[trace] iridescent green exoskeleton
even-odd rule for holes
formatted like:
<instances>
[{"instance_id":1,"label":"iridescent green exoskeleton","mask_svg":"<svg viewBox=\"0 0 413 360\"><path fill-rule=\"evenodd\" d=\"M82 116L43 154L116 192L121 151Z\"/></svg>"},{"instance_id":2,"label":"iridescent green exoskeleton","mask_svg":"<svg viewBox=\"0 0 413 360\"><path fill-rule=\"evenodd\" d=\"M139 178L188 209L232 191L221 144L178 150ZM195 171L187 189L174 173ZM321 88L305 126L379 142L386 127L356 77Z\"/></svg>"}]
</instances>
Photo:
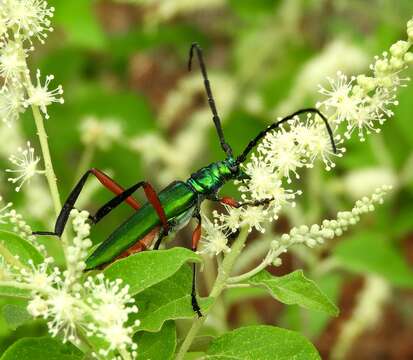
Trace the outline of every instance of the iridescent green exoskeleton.
<instances>
[{"instance_id":1,"label":"iridescent green exoskeleton","mask_svg":"<svg viewBox=\"0 0 413 360\"><path fill-rule=\"evenodd\" d=\"M257 206L269 203L273 199L268 199L251 203L240 203L233 199L226 197L219 197L218 192L225 183L231 180L248 180L248 175L242 170L241 165L247 158L250 152L269 131L277 130L280 124L284 123L303 113L317 113L325 124L332 143L333 150L336 151L332 131L325 117L317 109L309 108L300 110L272 124L255 136L247 145L243 152L235 158L230 145L226 142L206 71L201 49L195 42L190 49L188 66L190 71L194 51L199 61L209 105L212 113L214 123L222 148L226 155L225 159L211 164L195 172L185 181L176 181L172 183L158 193L154 191L153 187L146 181L141 181L126 190L104 173L94 168L90 169L85 173L69 195L56 221L54 232L37 231L36 235L55 235L60 237L66 225L70 212L74 208L76 200L80 194L89 175L94 175L103 185L116 194L114 198L101 207L94 216L90 216L91 223L95 224L103 218L113 209L125 202L137 211L122 224L105 240L99 245L86 261L87 270L99 268L129 254L145 250L153 245L153 249L158 249L162 239L172 230L176 230L184 226L193 218L197 219L198 223L192 238L192 248L195 252L201 235L200 203L206 199L216 201L235 207L244 206ZM192 299L192 306L197 315L202 316L196 299L195 282L196 267L194 263L193 268ZM131 196L140 187L144 189L148 202L142 206Z\"/></svg>"}]
</instances>

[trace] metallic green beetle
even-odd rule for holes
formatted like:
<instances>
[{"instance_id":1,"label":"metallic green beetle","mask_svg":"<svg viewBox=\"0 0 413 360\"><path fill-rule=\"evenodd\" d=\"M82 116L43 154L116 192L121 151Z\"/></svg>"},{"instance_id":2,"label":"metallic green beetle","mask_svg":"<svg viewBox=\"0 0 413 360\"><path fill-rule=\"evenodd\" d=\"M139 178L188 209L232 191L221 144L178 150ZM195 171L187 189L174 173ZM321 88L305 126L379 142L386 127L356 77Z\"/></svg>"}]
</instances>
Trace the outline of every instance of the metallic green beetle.
<instances>
[{"instance_id":1,"label":"metallic green beetle","mask_svg":"<svg viewBox=\"0 0 413 360\"><path fill-rule=\"evenodd\" d=\"M54 232L40 231L33 233L39 235L52 235L61 236L71 211L90 174L94 175L103 185L116 194L114 198L101 207L94 216L90 216L90 221L95 225L112 210L123 202L127 203L137 211L122 224L104 241L97 248L86 261L87 270L99 268L129 254L145 250L157 239L152 249L158 249L162 239L171 230L175 231L183 227L193 218L198 219L198 224L193 234L192 241L192 250L196 250L201 234L200 203L206 199L216 201L236 207L248 205L257 206L269 203L273 199L267 199L251 203L239 203L235 200L227 197L218 197L219 190L229 180L245 180L250 177L241 169L241 165L258 142L270 131L275 130L283 123L303 113L317 113L324 122L330 138L334 152L337 152L332 131L324 115L314 108L302 109L270 125L249 142L240 156L234 157L230 145L226 142L206 71L201 49L197 44L193 43L190 49L188 67L190 71L194 50L199 61L209 105L212 113L214 122L222 148L226 155L225 160L212 163L192 174L187 181L175 181L169 185L157 194L148 182L142 181L125 190L106 174L94 168L89 170L85 173L67 198L56 221ZM192 299L193 310L200 316L202 315L196 299L195 280L196 267L194 263L193 268ZM141 206L131 195L140 187L144 189L148 202Z\"/></svg>"}]
</instances>

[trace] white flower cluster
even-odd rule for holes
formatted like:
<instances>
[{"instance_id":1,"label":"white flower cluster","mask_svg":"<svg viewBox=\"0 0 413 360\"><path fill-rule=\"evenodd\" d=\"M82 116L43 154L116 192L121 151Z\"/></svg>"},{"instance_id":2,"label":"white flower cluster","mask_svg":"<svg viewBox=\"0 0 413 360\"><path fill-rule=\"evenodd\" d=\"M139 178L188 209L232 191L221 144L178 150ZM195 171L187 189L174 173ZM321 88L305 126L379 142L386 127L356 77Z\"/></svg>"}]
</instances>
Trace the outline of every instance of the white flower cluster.
<instances>
[{"instance_id":1,"label":"white flower cluster","mask_svg":"<svg viewBox=\"0 0 413 360\"><path fill-rule=\"evenodd\" d=\"M320 87L320 92L328 98L316 105L326 115L333 134L336 150L334 151L328 131L319 115L311 113L303 120L297 116L266 135L253 154L249 162L243 165L243 169L250 179L239 182L239 189L243 201L250 204L272 199L268 203L258 206L249 206L238 209L226 208L226 214L214 214L215 219L213 223L217 231L221 231L219 238L229 232L233 232L243 225L247 225L250 229L255 228L261 232L265 230L263 224L277 218L282 207L287 204L295 205L294 198L302 192L284 188L283 179L289 184L293 178L299 179L299 169L304 168L312 168L316 159L321 159L327 171L335 167L334 158L343 156L345 149L342 145L345 138L349 138L352 132L357 129L361 141L373 130L379 133L378 125L382 125L386 118L394 115L390 107L397 104L396 95L398 89L409 79L401 77L401 71L413 62L413 52L408 52L413 42L413 19L407 23L408 40L395 42L390 48L389 53L385 52L381 58L377 57L371 68L373 76L360 75L349 79L340 72L336 81L329 79L331 86L330 91ZM215 248L210 243L214 241L211 234L210 224L203 226L206 232L205 241L209 244L206 249ZM308 245L316 245L318 236L308 239ZM347 125L343 137L340 135L341 125L344 121ZM354 218L344 219L345 214L340 214L340 222L354 221ZM301 230L307 233L307 226L300 230L294 230L299 235ZM311 230L317 233L320 229L315 226ZM333 230L323 226L323 232ZM338 227L337 232L342 231Z\"/></svg>"},{"instance_id":2,"label":"white flower cluster","mask_svg":"<svg viewBox=\"0 0 413 360\"><path fill-rule=\"evenodd\" d=\"M0 36L6 38L10 37L8 31L10 31L15 39L27 40L31 41L31 38L37 38L42 44L47 37L48 32L53 31L50 20L53 16L54 10L53 6L49 8L47 2L44 0L1 0L0 19Z\"/></svg>"},{"instance_id":3,"label":"white flower cluster","mask_svg":"<svg viewBox=\"0 0 413 360\"><path fill-rule=\"evenodd\" d=\"M92 245L92 241L88 238L90 234L90 226L87 222L89 214L87 211L79 211L75 209L71 211L71 215L73 218L73 228L76 234L72 242L72 244L67 247L66 252L67 269L64 273L65 281L65 285L67 288L74 286L75 290L79 290L81 285L80 285L79 281L83 274L83 272L86 267L85 261L88 255L88 251Z\"/></svg>"},{"instance_id":4,"label":"white flower cluster","mask_svg":"<svg viewBox=\"0 0 413 360\"><path fill-rule=\"evenodd\" d=\"M30 260L26 267L20 268L10 266L2 268L2 280L16 281L19 285L32 290L32 299L28 302L27 311L34 317L40 317L47 321L49 332L52 336L62 335L64 342L70 341L76 344L81 342L83 336L100 338L94 354L97 358L117 358L119 353L135 358L137 346L132 339L135 329L139 324L139 319L132 325L127 325L129 315L138 311L133 299L129 292L129 285L123 286L121 280L110 281L102 274L84 279L85 260L87 256L87 251L93 243L88 239L90 227L86 224L88 213L75 210L71 211L73 227L76 234L72 244L67 249L67 270L63 271L56 267L52 267L53 258L45 258L44 263L36 264Z\"/></svg>"},{"instance_id":5,"label":"white flower cluster","mask_svg":"<svg viewBox=\"0 0 413 360\"><path fill-rule=\"evenodd\" d=\"M48 119L47 107L54 102L63 103L63 88L59 85L55 90L48 90L48 86L54 77L50 75L46 76L45 84L41 85L40 71L36 70L37 84L33 85L30 78L30 73L26 62L29 52L33 50L33 38L38 39L42 44L47 37L48 32L53 31L50 20L54 12L54 7L48 7L46 0L1 0L0 5L0 77L2 85L0 87L0 119L9 125L19 118L19 114L23 112L25 107L32 106L38 106Z\"/></svg>"},{"instance_id":6,"label":"white flower cluster","mask_svg":"<svg viewBox=\"0 0 413 360\"><path fill-rule=\"evenodd\" d=\"M288 234L283 234L280 239L272 241L271 246L274 253L273 259L277 260L278 256L287 250L291 246L297 244L303 244L311 248L319 244L323 244L325 240L330 240L337 236L341 236L347 230L349 226L353 226L360 221L360 216L367 213L375 210L375 204L382 204L384 196L391 190L391 186L384 185L376 189L374 193L369 197L364 197L356 202L351 211L338 212L335 220L324 220L321 225L315 224L310 226L304 225L292 228Z\"/></svg>"},{"instance_id":7,"label":"white flower cluster","mask_svg":"<svg viewBox=\"0 0 413 360\"><path fill-rule=\"evenodd\" d=\"M134 359L136 356L137 344L133 342L132 337L134 333L134 329L140 325L140 321L136 320L133 326L126 326L129 315L138 312L138 308L134 304L135 300L128 293L129 289L128 285L122 287L122 280L108 281L102 273L93 278L89 278L85 281L84 285L88 292L87 302L92 309L92 314L96 322L87 324L88 336L95 335L105 341L109 346L105 349L100 349L98 354L105 357L114 352L131 350Z\"/></svg>"},{"instance_id":8,"label":"white flower cluster","mask_svg":"<svg viewBox=\"0 0 413 360\"><path fill-rule=\"evenodd\" d=\"M407 41L399 41L391 46L389 52L384 52L381 57L376 56L375 61L369 68L373 71L372 76L361 75L349 78L345 75L339 72L337 80L329 78L331 89L320 88L320 92L328 98L316 105L329 115L329 120L335 125L346 122L346 129L344 135L348 138L356 130L361 141L365 141L365 135L374 132L380 132L379 126L383 124L387 118L393 116L392 105L397 105L396 95L399 87L404 86L404 83L411 79L401 77L401 71L407 68L407 66L413 63L413 53L409 51L413 43L413 19L407 23Z\"/></svg>"}]
</instances>

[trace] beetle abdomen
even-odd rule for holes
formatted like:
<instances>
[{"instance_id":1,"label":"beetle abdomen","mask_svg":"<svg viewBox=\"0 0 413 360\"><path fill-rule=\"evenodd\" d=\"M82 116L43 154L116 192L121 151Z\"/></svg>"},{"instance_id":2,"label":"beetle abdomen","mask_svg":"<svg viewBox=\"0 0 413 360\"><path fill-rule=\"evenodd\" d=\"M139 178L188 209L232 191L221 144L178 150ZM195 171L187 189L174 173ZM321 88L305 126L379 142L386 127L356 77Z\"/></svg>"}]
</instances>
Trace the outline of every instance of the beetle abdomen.
<instances>
[{"instance_id":1,"label":"beetle abdomen","mask_svg":"<svg viewBox=\"0 0 413 360\"><path fill-rule=\"evenodd\" d=\"M86 261L86 271L110 262L132 246L140 239L149 233L151 230L160 225L160 220L154 208L149 203L145 203L140 209L115 230L90 256ZM197 199L197 195L190 186L183 182L173 182L158 194L159 198L168 220L175 218L196 204Z\"/></svg>"}]
</instances>

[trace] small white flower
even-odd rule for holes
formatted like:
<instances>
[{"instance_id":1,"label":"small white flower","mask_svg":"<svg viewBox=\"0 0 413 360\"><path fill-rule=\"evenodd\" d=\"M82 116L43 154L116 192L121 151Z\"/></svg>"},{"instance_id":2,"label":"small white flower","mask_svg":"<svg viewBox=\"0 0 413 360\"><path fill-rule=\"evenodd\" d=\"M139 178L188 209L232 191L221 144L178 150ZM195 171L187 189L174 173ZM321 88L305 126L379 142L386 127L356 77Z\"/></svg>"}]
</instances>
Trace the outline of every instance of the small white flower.
<instances>
[{"instance_id":1,"label":"small white flower","mask_svg":"<svg viewBox=\"0 0 413 360\"><path fill-rule=\"evenodd\" d=\"M3 13L7 21L7 26L13 28L14 36L18 39L20 36L24 39L29 39L32 37L36 37L42 44L47 37L47 32L53 31L50 19L53 16L54 10L53 6L49 8L47 2L44 0L3 0Z\"/></svg>"},{"instance_id":2,"label":"small white flower","mask_svg":"<svg viewBox=\"0 0 413 360\"><path fill-rule=\"evenodd\" d=\"M241 209L228 206L229 205L224 205L226 212L224 213L219 213L216 211L213 212L213 216L222 224L221 227L223 229L227 229L233 232L237 231L241 224Z\"/></svg>"},{"instance_id":3,"label":"small white flower","mask_svg":"<svg viewBox=\"0 0 413 360\"><path fill-rule=\"evenodd\" d=\"M44 262L38 265L34 265L33 261L30 260L29 263L30 268L24 268L20 270L19 279L22 282L29 284L35 288L40 290L43 292L47 292L53 289L53 286L61 281L61 275L60 270L56 267L50 270L50 263L54 260L51 258L46 258Z\"/></svg>"},{"instance_id":4,"label":"small white flower","mask_svg":"<svg viewBox=\"0 0 413 360\"><path fill-rule=\"evenodd\" d=\"M49 307L47 301L46 301L39 296L35 296L32 300L30 300L27 306L27 312L34 317L41 317L46 318L49 311Z\"/></svg>"},{"instance_id":5,"label":"small white flower","mask_svg":"<svg viewBox=\"0 0 413 360\"><path fill-rule=\"evenodd\" d=\"M202 234L201 243L203 247L200 253L206 253L211 256L220 254L222 252L228 253L231 249L227 246L228 238L228 233L223 232L217 222L213 223L205 216L202 215Z\"/></svg>"},{"instance_id":6,"label":"small white flower","mask_svg":"<svg viewBox=\"0 0 413 360\"><path fill-rule=\"evenodd\" d=\"M355 81L354 76L349 80L345 74L338 72L337 75L337 79L327 78L331 88L330 91L319 85L319 92L327 97L323 102L323 106L327 109L331 109L335 111L335 119L339 123L349 118L353 118L355 110L359 105L362 100L359 98L352 95L353 82ZM319 106L322 104L316 104Z\"/></svg>"},{"instance_id":7,"label":"small white flower","mask_svg":"<svg viewBox=\"0 0 413 360\"><path fill-rule=\"evenodd\" d=\"M132 337L133 333L130 327L125 327L119 323L114 323L110 326L106 327L102 327L99 331L100 331L99 335L105 339L108 343L109 347L105 349L100 349L99 352L100 355L106 356L113 351L118 350L125 350L129 348L132 350L132 357L135 358L136 354L137 344L134 343Z\"/></svg>"},{"instance_id":8,"label":"small white flower","mask_svg":"<svg viewBox=\"0 0 413 360\"><path fill-rule=\"evenodd\" d=\"M4 84L2 90L3 92L10 84L15 85L19 85L21 78L23 74L28 72L26 61L26 54L24 50L21 45L16 42L12 41L7 41L5 45L1 48L0 57L0 75L4 80Z\"/></svg>"},{"instance_id":9,"label":"small white flower","mask_svg":"<svg viewBox=\"0 0 413 360\"><path fill-rule=\"evenodd\" d=\"M265 228L261 225L269 220L268 211L262 206L246 206L241 208L241 213L242 225L247 225L249 228L249 232L251 232L253 228L262 233L265 233Z\"/></svg>"},{"instance_id":10,"label":"small white flower","mask_svg":"<svg viewBox=\"0 0 413 360\"><path fill-rule=\"evenodd\" d=\"M327 171L336 166L333 158L342 156L346 149L340 146L344 142L340 135L334 135L334 142L336 147L337 153L334 152L333 146L328 132L324 124L314 122L309 126L299 126L294 129L297 135L296 140L301 148L301 152L306 159L306 167L312 167L314 162L317 158L322 160Z\"/></svg>"},{"instance_id":11,"label":"small white flower","mask_svg":"<svg viewBox=\"0 0 413 360\"><path fill-rule=\"evenodd\" d=\"M34 148L31 147L30 142L27 142L27 148L17 148L18 155L11 155L8 160L15 165L18 169L7 169L4 171L16 174L16 177L7 179L14 184L20 182L20 184L15 188L16 192L19 192L24 183L28 181L37 174L42 174L45 172L42 170L37 170L37 165L40 161L40 157L35 157L34 152Z\"/></svg>"},{"instance_id":12,"label":"small white flower","mask_svg":"<svg viewBox=\"0 0 413 360\"><path fill-rule=\"evenodd\" d=\"M286 177L288 183L291 183L291 172L298 180L299 176L297 170L304 165L299 149L296 144L294 131L287 131L283 123L277 130L268 133L258 148L258 152L265 162L267 162L273 170L273 173L278 173L278 178ZM297 117L289 122L290 127L293 128L296 123L300 121Z\"/></svg>"},{"instance_id":13,"label":"small white flower","mask_svg":"<svg viewBox=\"0 0 413 360\"><path fill-rule=\"evenodd\" d=\"M238 182L240 185L238 190L242 193L249 193L252 199L257 200L262 200L271 198L275 187L280 183L278 174L274 170L274 168L264 161L263 157L258 157L253 154L250 161L242 168L250 178L244 182Z\"/></svg>"},{"instance_id":14,"label":"small white flower","mask_svg":"<svg viewBox=\"0 0 413 360\"><path fill-rule=\"evenodd\" d=\"M59 334L63 334L63 342L69 341L74 342L78 342L77 329L79 326L85 322L84 314L77 304L78 299L72 296L65 288L61 288L51 293L46 301L48 310L44 317L50 320L47 323L50 334L54 337Z\"/></svg>"},{"instance_id":15,"label":"small white flower","mask_svg":"<svg viewBox=\"0 0 413 360\"><path fill-rule=\"evenodd\" d=\"M47 75L44 85L41 85L41 79L40 81L41 73L38 68L36 75L37 83L36 87L31 88L29 92L30 95L25 104L25 106L34 105L39 106L41 110L44 114L47 120L50 117L47 111L47 107L53 103L58 103L63 104L64 100L62 96L63 92L62 86L60 84L56 89L48 91L49 83L54 79L53 75Z\"/></svg>"},{"instance_id":16,"label":"small white flower","mask_svg":"<svg viewBox=\"0 0 413 360\"><path fill-rule=\"evenodd\" d=\"M11 123L18 120L20 113L24 112L24 97L20 87L10 87L6 90L0 92L0 119L9 126L11 126Z\"/></svg>"}]
</instances>

